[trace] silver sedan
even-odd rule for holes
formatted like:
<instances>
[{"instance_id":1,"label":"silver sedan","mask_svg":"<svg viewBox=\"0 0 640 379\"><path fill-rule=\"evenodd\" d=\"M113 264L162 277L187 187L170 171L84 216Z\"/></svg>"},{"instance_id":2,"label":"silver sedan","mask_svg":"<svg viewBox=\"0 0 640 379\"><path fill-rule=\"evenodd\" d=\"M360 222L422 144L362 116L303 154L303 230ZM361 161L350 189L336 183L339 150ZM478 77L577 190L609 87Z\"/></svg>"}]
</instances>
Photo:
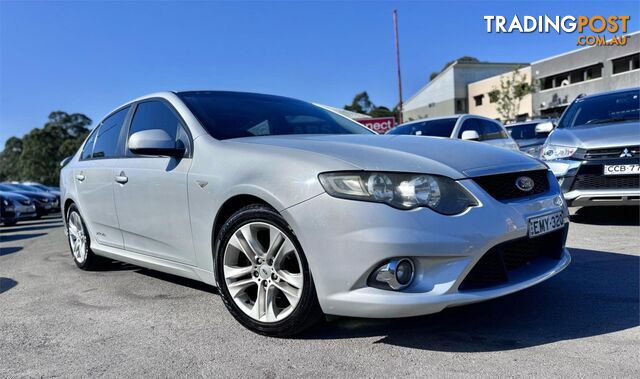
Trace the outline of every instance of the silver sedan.
<instances>
[{"instance_id":1,"label":"silver sedan","mask_svg":"<svg viewBox=\"0 0 640 379\"><path fill-rule=\"evenodd\" d=\"M298 333L328 315L386 318L431 314L448 307L486 300L518 291L550 278L568 265L571 258L564 246L568 227L568 214L557 181L545 165L520 153L468 141L397 135L381 136L332 111L302 101L276 96L231 92L195 91L155 93L132 101L114 110L96 127L75 155L63 162L60 185L70 248L77 267L91 270L114 259L216 285L227 308L240 323L258 333L282 336Z\"/></svg>"}]
</instances>

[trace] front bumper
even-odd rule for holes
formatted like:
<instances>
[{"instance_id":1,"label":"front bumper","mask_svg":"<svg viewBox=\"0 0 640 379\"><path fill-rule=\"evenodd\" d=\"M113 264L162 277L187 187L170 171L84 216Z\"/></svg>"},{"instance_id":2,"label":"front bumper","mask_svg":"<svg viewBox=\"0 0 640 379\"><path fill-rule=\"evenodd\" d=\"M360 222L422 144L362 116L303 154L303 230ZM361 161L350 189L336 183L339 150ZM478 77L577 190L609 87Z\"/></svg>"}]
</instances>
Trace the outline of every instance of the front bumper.
<instances>
[{"instance_id":1,"label":"front bumper","mask_svg":"<svg viewBox=\"0 0 640 379\"><path fill-rule=\"evenodd\" d=\"M562 210L565 225L569 222L566 206L556 204L560 192L557 184L549 172L550 191L535 198L503 202L493 199L472 180L460 181L478 200L480 204L457 216L444 216L424 208L407 211L398 210L382 204L339 199L323 194L283 211L283 215L293 228L307 256L321 307L325 313L335 315L380 318L413 316L438 312L447 307L482 301L515 292L545 280L563 270L571 262L568 252L563 248L560 259L531 265L519 270L504 284L476 290L458 290L461 282L485 253L498 244L528 236L528 218ZM391 291L367 286L367 279L373 270L389 258L410 257L416 266L416 276L411 285L400 291Z\"/></svg>"},{"instance_id":2,"label":"front bumper","mask_svg":"<svg viewBox=\"0 0 640 379\"><path fill-rule=\"evenodd\" d=\"M640 187L637 183L638 179L630 175L605 177L603 173L603 166L608 165L640 163L637 159L631 160L627 159L585 160L561 159L547 162L560 184L565 198L569 206L587 206L640 205Z\"/></svg>"},{"instance_id":3,"label":"front bumper","mask_svg":"<svg viewBox=\"0 0 640 379\"><path fill-rule=\"evenodd\" d=\"M17 219L22 220L32 218L36 216L37 216L36 209L35 205L24 205L20 204L15 206L16 216Z\"/></svg>"}]
</instances>

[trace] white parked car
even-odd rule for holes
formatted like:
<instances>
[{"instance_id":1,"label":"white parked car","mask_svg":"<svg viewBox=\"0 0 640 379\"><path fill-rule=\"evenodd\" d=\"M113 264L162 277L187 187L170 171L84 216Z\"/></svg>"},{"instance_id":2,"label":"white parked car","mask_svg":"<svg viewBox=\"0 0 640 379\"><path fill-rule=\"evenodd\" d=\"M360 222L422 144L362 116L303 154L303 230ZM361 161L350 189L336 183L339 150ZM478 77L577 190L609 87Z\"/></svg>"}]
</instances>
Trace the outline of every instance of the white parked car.
<instances>
[{"instance_id":1,"label":"white parked car","mask_svg":"<svg viewBox=\"0 0 640 379\"><path fill-rule=\"evenodd\" d=\"M515 151L519 151L518 145L509 134L501 123L495 120L480 116L466 114L423 119L402 124L398 126L386 133L392 135L412 135L450 138L484 142L492 145L509 149Z\"/></svg>"},{"instance_id":2,"label":"white parked car","mask_svg":"<svg viewBox=\"0 0 640 379\"><path fill-rule=\"evenodd\" d=\"M345 117L306 102L277 96L230 92L198 91L190 92L163 92L141 97L114 110L97 126L74 157L64 161L60 185L70 248L77 267L92 270L107 257L216 285L230 313L247 328L268 335L291 335L311 326L325 314L364 317L404 317L438 312L447 307L481 301L512 293L550 278L568 265L571 258L564 246L569 217L557 182L545 165L525 155L485 144L458 140L408 136L380 136Z\"/></svg>"}]
</instances>

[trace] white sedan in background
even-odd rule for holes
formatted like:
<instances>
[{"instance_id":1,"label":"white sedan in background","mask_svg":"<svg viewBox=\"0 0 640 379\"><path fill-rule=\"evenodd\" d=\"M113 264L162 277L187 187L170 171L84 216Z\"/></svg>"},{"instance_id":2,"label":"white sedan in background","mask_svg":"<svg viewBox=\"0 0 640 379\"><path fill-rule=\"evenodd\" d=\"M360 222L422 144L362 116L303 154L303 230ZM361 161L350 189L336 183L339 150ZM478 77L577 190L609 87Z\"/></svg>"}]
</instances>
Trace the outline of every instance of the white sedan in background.
<instances>
[{"instance_id":1,"label":"white sedan in background","mask_svg":"<svg viewBox=\"0 0 640 379\"><path fill-rule=\"evenodd\" d=\"M412 135L450 138L484 142L492 145L509 149L515 151L519 151L518 145L509 134L501 123L495 120L479 116L466 114L457 115L423 119L402 124L398 126L386 133L392 135Z\"/></svg>"}]
</instances>

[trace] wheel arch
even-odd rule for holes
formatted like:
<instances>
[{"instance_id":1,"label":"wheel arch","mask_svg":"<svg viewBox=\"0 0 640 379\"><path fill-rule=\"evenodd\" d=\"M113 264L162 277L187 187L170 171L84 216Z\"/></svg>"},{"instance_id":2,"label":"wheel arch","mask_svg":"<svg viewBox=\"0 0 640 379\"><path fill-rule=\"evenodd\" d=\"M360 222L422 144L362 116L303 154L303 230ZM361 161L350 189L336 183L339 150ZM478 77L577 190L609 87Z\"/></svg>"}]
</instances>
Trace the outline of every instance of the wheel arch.
<instances>
[{"instance_id":1,"label":"wheel arch","mask_svg":"<svg viewBox=\"0 0 640 379\"><path fill-rule=\"evenodd\" d=\"M238 194L227 199L220 207L214 219L212 234L212 249L215 259L216 249L216 240L219 233L226 220L227 220L236 212L246 206L254 204L261 204L269 207L276 211L276 208L268 202L260 197L248 194Z\"/></svg>"}]
</instances>

